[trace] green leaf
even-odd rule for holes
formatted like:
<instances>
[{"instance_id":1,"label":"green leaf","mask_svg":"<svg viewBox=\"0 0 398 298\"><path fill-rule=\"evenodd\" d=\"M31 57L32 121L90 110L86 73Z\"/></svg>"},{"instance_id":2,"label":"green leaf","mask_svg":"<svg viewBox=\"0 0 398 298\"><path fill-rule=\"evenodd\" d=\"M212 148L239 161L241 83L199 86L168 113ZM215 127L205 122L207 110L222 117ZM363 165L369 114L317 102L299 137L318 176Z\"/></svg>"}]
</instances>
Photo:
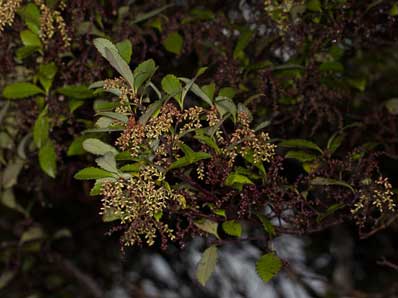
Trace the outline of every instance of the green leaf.
<instances>
[{"instance_id":1,"label":"green leaf","mask_svg":"<svg viewBox=\"0 0 398 298\"><path fill-rule=\"evenodd\" d=\"M222 222L222 227L226 234L227 233L229 235L239 237L241 237L242 231L242 227L240 223L238 221L234 220L230 220L223 223Z\"/></svg>"},{"instance_id":2,"label":"green leaf","mask_svg":"<svg viewBox=\"0 0 398 298\"><path fill-rule=\"evenodd\" d=\"M44 94L44 91L35 85L30 83L15 83L6 86L3 91L3 95L5 98L12 99L20 99L30 97L39 94Z\"/></svg>"},{"instance_id":3,"label":"green leaf","mask_svg":"<svg viewBox=\"0 0 398 298\"><path fill-rule=\"evenodd\" d=\"M39 75L39 80L46 92L47 94L51 87L52 83L57 71L57 67L53 61L52 63L46 64L41 64L39 68L39 72L38 77Z\"/></svg>"},{"instance_id":4,"label":"green leaf","mask_svg":"<svg viewBox=\"0 0 398 298\"><path fill-rule=\"evenodd\" d=\"M13 162L9 162L6 167L2 173L1 177L2 179L2 185L4 189L10 188L16 184L17 182L18 176L22 169L24 164L24 161L18 158Z\"/></svg>"},{"instance_id":5,"label":"green leaf","mask_svg":"<svg viewBox=\"0 0 398 298\"><path fill-rule=\"evenodd\" d=\"M286 158L295 159L301 162L309 162L314 160L318 157L315 155L311 154L304 151L288 151L286 155L285 156Z\"/></svg>"},{"instance_id":6,"label":"green leaf","mask_svg":"<svg viewBox=\"0 0 398 298\"><path fill-rule=\"evenodd\" d=\"M117 167L114 153L110 152L108 152L104 155L100 157L99 157L95 160L98 166L103 169L109 172L116 173L118 173L118 171Z\"/></svg>"},{"instance_id":7,"label":"green leaf","mask_svg":"<svg viewBox=\"0 0 398 298\"><path fill-rule=\"evenodd\" d=\"M230 99L226 97L217 97L216 100L216 107L222 117L228 114L230 114L232 117L234 122L236 122L237 107L236 106L234 102Z\"/></svg>"},{"instance_id":8,"label":"green leaf","mask_svg":"<svg viewBox=\"0 0 398 298\"><path fill-rule=\"evenodd\" d=\"M22 234L19 241L21 245L22 244L28 242L29 242L42 239L45 237L45 234L43 230L39 227L35 226L36 227L31 227Z\"/></svg>"},{"instance_id":9,"label":"green leaf","mask_svg":"<svg viewBox=\"0 0 398 298\"><path fill-rule=\"evenodd\" d=\"M392 98L385 102L385 106L390 114L394 115L398 115L398 98Z\"/></svg>"},{"instance_id":10,"label":"green leaf","mask_svg":"<svg viewBox=\"0 0 398 298\"><path fill-rule=\"evenodd\" d=\"M208 159L212 157L211 154L204 152L193 152L191 148L184 144L182 144L181 147L185 155L184 157L178 159L170 165L169 170L184 167L195 163L199 161L204 159Z\"/></svg>"},{"instance_id":11,"label":"green leaf","mask_svg":"<svg viewBox=\"0 0 398 298\"><path fill-rule=\"evenodd\" d=\"M15 196L12 188L8 188L1 194L0 195L0 202L7 207L14 210L19 212L27 216L27 212L25 211L21 205L19 205L15 198Z\"/></svg>"},{"instance_id":12,"label":"green leaf","mask_svg":"<svg viewBox=\"0 0 398 298\"><path fill-rule=\"evenodd\" d=\"M313 179L310 182L311 185L322 185L329 186L333 185L340 186L348 188L354 193L355 193L355 191L352 186L345 182L344 181L338 180L322 177L317 177Z\"/></svg>"},{"instance_id":13,"label":"green leaf","mask_svg":"<svg viewBox=\"0 0 398 298\"><path fill-rule=\"evenodd\" d=\"M42 44L39 37L36 34L29 30L25 30L20 32L20 37L22 42L24 46L34 47L38 47L41 48L42 46Z\"/></svg>"},{"instance_id":14,"label":"green leaf","mask_svg":"<svg viewBox=\"0 0 398 298\"><path fill-rule=\"evenodd\" d=\"M217 260L218 255L216 246L211 246L205 250L198 264L197 270L196 271L196 275L197 279L202 286L205 286L208 280L214 271L216 266Z\"/></svg>"},{"instance_id":15,"label":"green leaf","mask_svg":"<svg viewBox=\"0 0 398 298\"><path fill-rule=\"evenodd\" d=\"M6 287L12 280L15 277L16 273L15 271L7 270L3 272L2 272L0 276L0 290Z\"/></svg>"},{"instance_id":16,"label":"green leaf","mask_svg":"<svg viewBox=\"0 0 398 298\"><path fill-rule=\"evenodd\" d=\"M336 211L345 207L345 204L341 203L337 203L328 207L326 211L322 214L317 217L317 222L321 222L322 221L327 217L335 213Z\"/></svg>"},{"instance_id":17,"label":"green leaf","mask_svg":"<svg viewBox=\"0 0 398 298\"><path fill-rule=\"evenodd\" d=\"M132 22L133 24L141 22L153 17L159 14L166 9L174 5L175 4L168 4L153 10L146 13L142 13L137 15L133 22Z\"/></svg>"},{"instance_id":18,"label":"green leaf","mask_svg":"<svg viewBox=\"0 0 398 298\"><path fill-rule=\"evenodd\" d=\"M18 60L22 60L32 55L35 51L39 51L40 49L39 47L33 46L24 46L22 47L17 49L16 54L16 59Z\"/></svg>"},{"instance_id":19,"label":"green leaf","mask_svg":"<svg viewBox=\"0 0 398 298\"><path fill-rule=\"evenodd\" d=\"M283 147L292 148L303 148L312 149L318 151L318 152L323 153L322 149L319 146L312 142L304 139L288 139L290 140L285 140L279 143L279 146Z\"/></svg>"},{"instance_id":20,"label":"green leaf","mask_svg":"<svg viewBox=\"0 0 398 298\"><path fill-rule=\"evenodd\" d=\"M116 213L113 209L113 208L110 207L105 209L102 218L103 222L111 222L120 219L120 215Z\"/></svg>"},{"instance_id":21,"label":"green leaf","mask_svg":"<svg viewBox=\"0 0 398 298\"><path fill-rule=\"evenodd\" d=\"M18 13L24 21L26 23L28 22L33 23L38 27L40 27L40 16L41 16L39 8L34 4L32 3L28 3L28 4L22 7L18 10Z\"/></svg>"},{"instance_id":22,"label":"green leaf","mask_svg":"<svg viewBox=\"0 0 398 298\"><path fill-rule=\"evenodd\" d=\"M145 125L150 118L159 111L162 106L163 102L163 100L158 100L149 105L149 106L145 112L139 119L139 123L143 125Z\"/></svg>"},{"instance_id":23,"label":"green leaf","mask_svg":"<svg viewBox=\"0 0 398 298\"><path fill-rule=\"evenodd\" d=\"M56 174L56 156L55 147L53 143L49 138L46 143L42 146L40 147L39 152L39 163L42 170L49 176L53 178L55 178Z\"/></svg>"},{"instance_id":24,"label":"green leaf","mask_svg":"<svg viewBox=\"0 0 398 298\"><path fill-rule=\"evenodd\" d=\"M87 167L77 172L74 176L75 179L80 180L90 180L104 178L110 178L114 177L114 174L105 170L99 168L91 167Z\"/></svg>"},{"instance_id":25,"label":"green leaf","mask_svg":"<svg viewBox=\"0 0 398 298\"><path fill-rule=\"evenodd\" d=\"M80 155L84 154L86 151L84 150L82 145L83 141L87 139L87 136L80 136L76 138L75 138L71 144L70 145L67 152L67 156L71 156Z\"/></svg>"},{"instance_id":26,"label":"green leaf","mask_svg":"<svg viewBox=\"0 0 398 298\"><path fill-rule=\"evenodd\" d=\"M130 63L132 54L132 46L131 42L127 39L120 42L116 43L116 47L121 56L126 62L128 64Z\"/></svg>"},{"instance_id":27,"label":"green leaf","mask_svg":"<svg viewBox=\"0 0 398 298\"><path fill-rule=\"evenodd\" d=\"M220 238L217 231L218 225L218 223L208 219L199 219L201 220L196 220L194 223L194 225L200 229L205 232L213 235L217 238L219 239Z\"/></svg>"},{"instance_id":28,"label":"green leaf","mask_svg":"<svg viewBox=\"0 0 398 298\"><path fill-rule=\"evenodd\" d=\"M241 191L243 189L243 185L248 184L254 184L249 178L236 172L231 172L226 179L224 184L227 186L230 186L236 188Z\"/></svg>"},{"instance_id":29,"label":"green leaf","mask_svg":"<svg viewBox=\"0 0 398 298\"><path fill-rule=\"evenodd\" d=\"M230 87L223 87L225 88L221 88L218 94L218 96L222 97L226 97L230 99L233 99L236 94L236 90L234 88Z\"/></svg>"},{"instance_id":30,"label":"green leaf","mask_svg":"<svg viewBox=\"0 0 398 298\"><path fill-rule=\"evenodd\" d=\"M280 259L273 253L269 253L264 255L256 262L256 269L257 273L264 282L269 282L274 276L278 274L282 267L282 263Z\"/></svg>"},{"instance_id":31,"label":"green leaf","mask_svg":"<svg viewBox=\"0 0 398 298\"><path fill-rule=\"evenodd\" d=\"M130 87L134 88L134 77L132 72L125 60L121 57L115 45L110 41L106 39L102 38L94 38L94 44L103 57L108 60L108 61L119 74L122 75L125 80L129 83Z\"/></svg>"},{"instance_id":32,"label":"green leaf","mask_svg":"<svg viewBox=\"0 0 398 298\"><path fill-rule=\"evenodd\" d=\"M241 30L239 38L234 50L233 54L233 58L236 59L240 57L243 53L244 50L248 45L253 36L253 32L249 29L247 28L243 28L245 29Z\"/></svg>"},{"instance_id":33,"label":"green leaf","mask_svg":"<svg viewBox=\"0 0 398 298\"><path fill-rule=\"evenodd\" d=\"M132 164L128 164L121 167L120 166L120 171L125 172L139 172L140 169L142 165L141 163L136 163Z\"/></svg>"},{"instance_id":34,"label":"green leaf","mask_svg":"<svg viewBox=\"0 0 398 298\"><path fill-rule=\"evenodd\" d=\"M184 41L183 40L182 36L177 32L172 32L168 34L166 38L163 42L163 46L164 46L166 50L177 55L180 55L182 50Z\"/></svg>"},{"instance_id":35,"label":"green leaf","mask_svg":"<svg viewBox=\"0 0 398 298\"><path fill-rule=\"evenodd\" d=\"M86 99L94 97L93 90L89 89L87 86L81 85L67 85L65 86L57 89L57 92L66 96L69 97L76 99Z\"/></svg>"},{"instance_id":36,"label":"green leaf","mask_svg":"<svg viewBox=\"0 0 398 298\"><path fill-rule=\"evenodd\" d=\"M213 106L212 99L210 99L206 93L195 83L191 80L186 78L178 78L182 81L187 84L186 87L184 88L186 91L188 86L190 87L189 90L191 91L197 96L209 105L212 106Z\"/></svg>"},{"instance_id":37,"label":"green leaf","mask_svg":"<svg viewBox=\"0 0 398 298\"><path fill-rule=\"evenodd\" d=\"M307 0L306 3L306 8L311 11L315 12L319 12L323 9L322 8L320 0Z\"/></svg>"},{"instance_id":38,"label":"green leaf","mask_svg":"<svg viewBox=\"0 0 398 298\"><path fill-rule=\"evenodd\" d=\"M333 134L331 138L329 139L327 144L327 148L330 152L332 154L340 147L345 136L344 134L340 133L335 133L337 134Z\"/></svg>"},{"instance_id":39,"label":"green leaf","mask_svg":"<svg viewBox=\"0 0 398 298\"><path fill-rule=\"evenodd\" d=\"M202 143L205 144L211 148L215 150L216 153L221 153L221 149L218 146L214 138L206 135L200 134L198 134L193 137L198 140Z\"/></svg>"},{"instance_id":40,"label":"green leaf","mask_svg":"<svg viewBox=\"0 0 398 298\"><path fill-rule=\"evenodd\" d=\"M276 234L275 228L274 227L268 218L261 214L256 214L256 215L261 222L265 231L272 237L274 237Z\"/></svg>"},{"instance_id":41,"label":"green leaf","mask_svg":"<svg viewBox=\"0 0 398 298\"><path fill-rule=\"evenodd\" d=\"M210 83L210 84L202 86L201 88L203 91L207 96L210 100L210 102L212 102L214 98L216 86L215 83Z\"/></svg>"},{"instance_id":42,"label":"green leaf","mask_svg":"<svg viewBox=\"0 0 398 298\"><path fill-rule=\"evenodd\" d=\"M97 115L104 116L121 122L127 124L128 122L128 116L119 113L113 112L98 112Z\"/></svg>"},{"instance_id":43,"label":"green leaf","mask_svg":"<svg viewBox=\"0 0 398 298\"><path fill-rule=\"evenodd\" d=\"M49 134L49 120L47 114L47 109L45 109L38 117L35 122L33 130L33 138L34 142L38 148L40 148L47 142Z\"/></svg>"},{"instance_id":44,"label":"green leaf","mask_svg":"<svg viewBox=\"0 0 398 298\"><path fill-rule=\"evenodd\" d=\"M174 97L179 104L181 108L183 108L182 95L182 86L180 82L177 77L171 74L168 74L162 79L161 84L163 90L170 96Z\"/></svg>"},{"instance_id":45,"label":"green leaf","mask_svg":"<svg viewBox=\"0 0 398 298\"><path fill-rule=\"evenodd\" d=\"M110 182L114 182L117 180L114 178L109 177L105 178L100 178L96 179L95 183L91 190L90 191L89 195L92 196L97 196L101 194L101 190L104 183Z\"/></svg>"},{"instance_id":46,"label":"green leaf","mask_svg":"<svg viewBox=\"0 0 398 298\"><path fill-rule=\"evenodd\" d=\"M134 85L134 89L137 91L142 85L145 82L152 77L156 70L156 66L154 61L152 58L141 63L135 68L134 73L134 80L135 78Z\"/></svg>"},{"instance_id":47,"label":"green leaf","mask_svg":"<svg viewBox=\"0 0 398 298\"><path fill-rule=\"evenodd\" d=\"M114 147L101 141L101 140L93 138L89 138L85 140L84 140L82 144L85 151L97 155L104 155L108 152L112 152L116 155L118 152Z\"/></svg>"}]
</instances>

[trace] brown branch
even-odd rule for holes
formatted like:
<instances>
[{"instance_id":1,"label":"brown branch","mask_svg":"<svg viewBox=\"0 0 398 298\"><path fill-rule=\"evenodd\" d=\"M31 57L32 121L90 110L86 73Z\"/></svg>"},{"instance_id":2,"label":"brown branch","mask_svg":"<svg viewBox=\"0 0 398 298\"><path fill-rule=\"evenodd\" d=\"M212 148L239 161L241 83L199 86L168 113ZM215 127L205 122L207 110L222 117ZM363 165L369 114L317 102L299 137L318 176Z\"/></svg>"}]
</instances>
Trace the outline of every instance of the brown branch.
<instances>
[{"instance_id":1,"label":"brown branch","mask_svg":"<svg viewBox=\"0 0 398 298\"><path fill-rule=\"evenodd\" d=\"M50 256L51 260L55 262L62 271L67 275L74 279L82 286L83 290L85 290L87 294L94 298L104 298L104 293L96 281L90 276L86 273L82 272L78 267L69 260L63 258L60 254L56 253L51 253Z\"/></svg>"},{"instance_id":2,"label":"brown branch","mask_svg":"<svg viewBox=\"0 0 398 298\"><path fill-rule=\"evenodd\" d=\"M398 271L398 264L392 263L394 262L389 261L385 258L383 256L382 260L377 261L378 266L379 265L388 267L396 271Z\"/></svg>"},{"instance_id":3,"label":"brown branch","mask_svg":"<svg viewBox=\"0 0 398 298\"><path fill-rule=\"evenodd\" d=\"M382 230L388 227L397 219L398 219L398 214L397 214L392 217L386 222L375 228L369 232L360 236L360 239L365 239L370 237L381 230Z\"/></svg>"}]
</instances>

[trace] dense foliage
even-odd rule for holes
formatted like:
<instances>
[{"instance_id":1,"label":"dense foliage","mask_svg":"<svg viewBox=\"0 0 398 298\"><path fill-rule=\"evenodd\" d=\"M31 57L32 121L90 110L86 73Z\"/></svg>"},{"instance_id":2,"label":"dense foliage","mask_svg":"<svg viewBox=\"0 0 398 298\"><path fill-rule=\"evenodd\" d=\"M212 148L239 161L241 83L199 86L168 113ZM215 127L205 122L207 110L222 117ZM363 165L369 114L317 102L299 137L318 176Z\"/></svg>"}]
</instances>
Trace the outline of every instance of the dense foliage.
<instances>
[{"instance_id":1,"label":"dense foliage","mask_svg":"<svg viewBox=\"0 0 398 298\"><path fill-rule=\"evenodd\" d=\"M214 1L154 1L11 0L0 2L0 154L1 178L0 259L1 265L0 286L10 297L58 295L62 297L103 297L97 285L73 263L91 264L103 245L124 251L162 250L165 255L176 249L181 250L200 235L207 240L196 271L197 281L204 286L217 266L218 252L225 246L248 241L261 248L264 254L253 265L264 282L268 282L282 270L292 274L292 267L273 247L273 241L284 234L307 235L314 241L307 252L311 256L326 250L326 242L338 252L346 238L354 242L360 254L354 255L352 245L347 243L348 255L336 252L334 261L320 271L334 284L322 295L309 291L315 297L340 297L344 296L371 297L392 297L398 293L397 243L395 239L398 199L396 188L397 171L398 59L397 53L398 5L395 1L316 0ZM333 269L345 262L354 264L338 279ZM369 270L377 270L383 278L373 280ZM67 276L80 282L82 286L69 286ZM80 255L91 262L71 257L81 249L86 251ZM103 264L113 264L110 256Z\"/></svg>"}]
</instances>

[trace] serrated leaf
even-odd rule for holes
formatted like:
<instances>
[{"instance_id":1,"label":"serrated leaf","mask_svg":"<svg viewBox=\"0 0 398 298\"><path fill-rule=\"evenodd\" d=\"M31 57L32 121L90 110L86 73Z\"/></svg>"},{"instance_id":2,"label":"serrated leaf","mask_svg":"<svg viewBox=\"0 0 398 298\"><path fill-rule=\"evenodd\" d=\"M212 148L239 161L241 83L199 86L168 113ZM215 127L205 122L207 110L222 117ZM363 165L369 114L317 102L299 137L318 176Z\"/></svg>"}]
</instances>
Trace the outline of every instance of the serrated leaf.
<instances>
[{"instance_id":1,"label":"serrated leaf","mask_svg":"<svg viewBox=\"0 0 398 298\"><path fill-rule=\"evenodd\" d=\"M39 94L44 94L44 91L35 85L30 83L15 83L13 84L7 85L3 90L3 95L5 98L12 99L20 99L30 97Z\"/></svg>"},{"instance_id":2,"label":"serrated leaf","mask_svg":"<svg viewBox=\"0 0 398 298\"><path fill-rule=\"evenodd\" d=\"M212 274L214 272L217 261L218 253L217 247L215 246L211 246L205 250L198 264L196 272L196 276L199 282L204 287Z\"/></svg>"},{"instance_id":3,"label":"serrated leaf","mask_svg":"<svg viewBox=\"0 0 398 298\"><path fill-rule=\"evenodd\" d=\"M322 177L317 177L313 179L310 182L311 185L323 185L328 186L332 185L345 187L350 189L354 194L355 192L355 191L352 186L345 182L344 181L338 180Z\"/></svg>"},{"instance_id":4,"label":"serrated leaf","mask_svg":"<svg viewBox=\"0 0 398 298\"><path fill-rule=\"evenodd\" d=\"M273 253L269 253L264 255L256 262L256 269L257 273L264 282L269 282L274 276L278 274L282 267L282 263L280 259Z\"/></svg>"},{"instance_id":5,"label":"serrated leaf","mask_svg":"<svg viewBox=\"0 0 398 298\"><path fill-rule=\"evenodd\" d=\"M132 54L132 46L131 42L127 39L120 42L116 43L116 47L121 56L126 62L128 64L130 63Z\"/></svg>"},{"instance_id":6,"label":"serrated leaf","mask_svg":"<svg viewBox=\"0 0 398 298\"><path fill-rule=\"evenodd\" d=\"M56 174L56 156L55 147L53 143L49 138L44 145L40 147L39 152L39 163L42 170L49 176L53 178L55 178Z\"/></svg>"},{"instance_id":7,"label":"serrated leaf","mask_svg":"<svg viewBox=\"0 0 398 298\"><path fill-rule=\"evenodd\" d=\"M312 142L304 139L288 139L290 140L285 140L279 143L279 146L283 147L292 148L305 148L315 150L321 153L323 152L321 148L319 146Z\"/></svg>"},{"instance_id":8,"label":"serrated leaf","mask_svg":"<svg viewBox=\"0 0 398 298\"><path fill-rule=\"evenodd\" d=\"M108 152L112 152L116 155L118 152L113 146L109 145L98 139L93 138L89 138L85 140L84 140L82 144L85 151L97 155L103 155Z\"/></svg>"},{"instance_id":9,"label":"serrated leaf","mask_svg":"<svg viewBox=\"0 0 398 298\"><path fill-rule=\"evenodd\" d=\"M181 35L177 32L173 32L169 33L163 42L164 43L162 43L166 50L177 55L180 55L182 50L184 41Z\"/></svg>"},{"instance_id":10,"label":"serrated leaf","mask_svg":"<svg viewBox=\"0 0 398 298\"><path fill-rule=\"evenodd\" d=\"M99 168L91 167L87 167L89 168L85 168L77 172L74 176L75 179L80 180L91 180L105 178L109 178L114 177L114 174L105 170Z\"/></svg>"},{"instance_id":11,"label":"serrated leaf","mask_svg":"<svg viewBox=\"0 0 398 298\"><path fill-rule=\"evenodd\" d=\"M129 83L130 87L134 88L134 77L132 72L125 60L121 56L118 51L117 47L110 41L104 38L95 38L94 41L94 45L104 58L108 60L108 61L119 74L121 74L125 80Z\"/></svg>"},{"instance_id":12,"label":"serrated leaf","mask_svg":"<svg viewBox=\"0 0 398 298\"><path fill-rule=\"evenodd\" d=\"M208 219L199 219L201 220L197 220L194 222L195 226L204 231L208 233L213 235L219 239L219 236L217 231L218 225L218 223Z\"/></svg>"},{"instance_id":13,"label":"serrated leaf","mask_svg":"<svg viewBox=\"0 0 398 298\"><path fill-rule=\"evenodd\" d=\"M95 160L98 166L103 169L109 172L116 173L118 173L118 171L117 167L114 153L110 152L108 152L104 155L100 157Z\"/></svg>"},{"instance_id":14,"label":"serrated leaf","mask_svg":"<svg viewBox=\"0 0 398 298\"><path fill-rule=\"evenodd\" d=\"M108 61L123 78L127 81L130 86L130 87L134 88L134 77L132 72L130 68L117 51L113 50L114 49L105 48L106 59L108 60Z\"/></svg>"},{"instance_id":15,"label":"serrated leaf","mask_svg":"<svg viewBox=\"0 0 398 298\"><path fill-rule=\"evenodd\" d=\"M223 223L222 222L222 227L226 234L233 236L240 237L241 237L242 231L242 227L240 223L238 221L234 220L230 220Z\"/></svg>"}]
</instances>

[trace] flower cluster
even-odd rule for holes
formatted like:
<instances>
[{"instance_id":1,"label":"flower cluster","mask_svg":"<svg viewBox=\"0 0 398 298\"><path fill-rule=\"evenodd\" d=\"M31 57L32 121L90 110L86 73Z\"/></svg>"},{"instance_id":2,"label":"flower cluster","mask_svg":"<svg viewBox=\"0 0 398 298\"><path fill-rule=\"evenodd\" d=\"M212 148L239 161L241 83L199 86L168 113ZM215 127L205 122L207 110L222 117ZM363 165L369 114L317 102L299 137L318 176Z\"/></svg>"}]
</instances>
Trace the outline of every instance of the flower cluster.
<instances>
[{"instance_id":1,"label":"flower cluster","mask_svg":"<svg viewBox=\"0 0 398 298\"><path fill-rule=\"evenodd\" d=\"M355 203L353 209L352 207L351 212L355 217L356 215L359 225L363 224L366 219L360 219L362 211L367 209L371 209L375 208L382 214L387 211L393 212L396 211L396 204L397 198L394 198L394 194L392 190L392 186L386 177L380 177L371 185L372 187L367 190L359 190L359 200Z\"/></svg>"},{"instance_id":2,"label":"flower cluster","mask_svg":"<svg viewBox=\"0 0 398 298\"><path fill-rule=\"evenodd\" d=\"M277 26L282 32L287 30L288 22L290 13L292 8L296 5L303 5L305 1L301 0L264 0L264 9L271 19L275 22Z\"/></svg>"},{"instance_id":3,"label":"flower cluster","mask_svg":"<svg viewBox=\"0 0 398 298\"><path fill-rule=\"evenodd\" d=\"M232 167L236 158L239 153L242 157L246 157L251 154L253 158L254 163L269 162L275 153L275 145L270 143L270 138L268 134L263 132L259 134L256 134L255 131L250 128L250 123L249 119L248 114L244 112L240 112L238 115L238 121L240 125L232 134L230 141L231 144L223 150L224 154L229 157L229 163L230 167Z\"/></svg>"},{"instance_id":4,"label":"flower cluster","mask_svg":"<svg viewBox=\"0 0 398 298\"><path fill-rule=\"evenodd\" d=\"M40 23L40 37L44 44L47 44L50 39L52 39L57 29L63 41L64 48L66 48L70 46L71 39L67 31L67 27L63 17L62 18L61 12L66 6L65 2L62 0L58 6L60 10L52 10L47 6L43 0L35 0L35 4L39 7L41 12Z\"/></svg>"},{"instance_id":5,"label":"flower cluster","mask_svg":"<svg viewBox=\"0 0 398 298\"><path fill-rule=\"evenodd\" d=\"M159 220L165 210L173 203L181 207L185 207L185 199L182 195L175 192L168 187L163 173L153 166L144 166L139 172L137 176L133 176L129 178L121 178L114 182L108 182L103 184L101 191L102 197L102 206L101 210L102 214L111 214L119 219L122 224L128 224L129 228L124 236L124 245L142 244L142 236L149 246L154 244L157 229L160 233L167 234L168 238L173 239L172 230L165 224Z\"/></svg>"},{"instance_id":6,"label":"flower cluster","mask_svg":"<svg viewBox=\"0 0 398 298\"><path fill-rule=\"evenodd\" d=\"M11 26L14 20L16 11L20 6L22 2L22 0L7 0L3 1L0 1L0 34L4 29L6 25Z\"/></svg>"}]
</instances>

